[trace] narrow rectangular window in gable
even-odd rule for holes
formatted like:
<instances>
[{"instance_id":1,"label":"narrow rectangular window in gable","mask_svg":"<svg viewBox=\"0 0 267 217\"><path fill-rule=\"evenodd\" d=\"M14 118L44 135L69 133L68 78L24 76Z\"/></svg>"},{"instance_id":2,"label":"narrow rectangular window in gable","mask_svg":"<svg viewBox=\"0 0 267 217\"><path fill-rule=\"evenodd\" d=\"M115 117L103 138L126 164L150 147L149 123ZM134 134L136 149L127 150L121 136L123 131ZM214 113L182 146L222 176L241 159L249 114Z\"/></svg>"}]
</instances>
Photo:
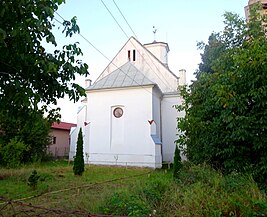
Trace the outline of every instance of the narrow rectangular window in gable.
<instances>
[{"instance_id":1,"label":"narrow rectangular window in gable","mask_svg":"<svg viewBox=\"0 0 267 217\"><path fill-rule=\"evenodd\" d=\"M136 59L136 50L133 50L133 61L137 60Z\"/></svg>"},{"instance_id":2,"label":"narrow rectangular window in gable","mask_svg":"<svg viewBox=\"0 0 267 217\"><path fill-rule=\"evenodd\" d=\"M132 51L128 50L128 59L130 62L131 58L131 52Z\"/></svg>"}]
</instances>

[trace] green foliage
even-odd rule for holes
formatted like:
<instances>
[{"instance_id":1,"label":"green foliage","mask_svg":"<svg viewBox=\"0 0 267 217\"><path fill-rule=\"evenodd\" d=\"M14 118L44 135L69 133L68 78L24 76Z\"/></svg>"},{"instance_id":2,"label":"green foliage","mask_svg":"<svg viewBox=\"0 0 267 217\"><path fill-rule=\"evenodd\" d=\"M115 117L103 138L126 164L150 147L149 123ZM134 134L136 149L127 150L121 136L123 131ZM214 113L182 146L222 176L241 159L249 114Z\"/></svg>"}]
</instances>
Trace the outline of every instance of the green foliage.
<instances>
[{"instance_id":1,"label":"green foliage","mask_svg":"<svg viewBox=\"0 0 267 217\"><path fill-rule=\"evenodd\" d=\"M0 140L2 145L6 146L10 140L16 137L29 146L28 154L21 160L25 162L44 157L45 149L48 144L48 130L46 121L41 117L46 113L49 121L60 118L59 108L51 109L51 105L57 105L57 99L67 96L76 103L79 97L85 95L85 90L74 82L76 74L83 75L88 75L88 66L78 59L82 52L77 43L66 45L59 49L56 42L53 32L56 22L55 12L61 4L65 2L64 0L41 0L35 1L14 0L10 1L0 1L0 110ZM79 33L79 28L75 17L68 21L63 21L63 29L62 33L67 37L71 37L74 33ZM54 46L54 51L50 52L44 47L52 47L48 45Z\"/></svg>"},{"instance_id":2,"label":"green foliage","mask_svg":"<svg viewBox=\"0 0 267 217\"><path fill-rule=\"evenodd\" d=\"M266 204L266 195L262 194L257 185L250 176L235 173L224 176L207 165L195 165L189 162L183 162L183 165L176 180L173 180L172 174L159 171L153 173L146 179L130 188L116 191L112 196L103 201L101 209L102 213L109 215L146 216L160 216L164 217L179 216L194 216L198 217L209 216L243 216L247 217L254 216L259 216L267 213Z\"/></svg>"},{"instance_id":3,"label":"green foliage","mask_svg":"<svg viewBox=\"0 0 267 217\"><path fill-rule=\"evenodd\" d=\"M165 174L162 176L163 172L158 174L151 174L144 182L144 180L136 186L129 189L125 189L116 191L111 197L106 199L104 202L105 205L102 206L100 210L105 214L112 215L143 216L155 216L158 208L160 204L164 199L166 195L165 194L170 190L171 180L169 175Z\"/></svg>"},{"instance_id":4,"label":"green foliage","mask_svg":"<svg viewBox=\"0 0 267 217\"><path fill-rule=\"evenodd\" d=\"M27 182L28 186L30 186L34 191L37 187L38 181L40 177L37 173L36 169L35 171L34 169L28 179L28 184Z\"/></svg>"},{"instance_id":5,"label":"green foliage","mask_svg":"<svg viewBox=\"0 0 267 217\"><path fill-rule=\"evenodd\" d=\"M47 119L43 118L43 115L39 112L29 111L22 117L12 118L12 116L5 116L9 113L0 113L0 128L5 129L4 134L0 135L1 141L1 145L3 149L10 143L10 141L16 140L28 145L27 148L23 150L23 153L18 150L18 155L20 155L19 161L20 161L18 165L24 163L42 160L46 157L47 153L47 147L50 143L50 135L49 137L51 123ZM16 149L12 149L13 153L10 157L10 159L15 158L16 155L14 153ZM0 158L3 157L3 152L2 154L0 150Z\"/></svg>"},{"instance_id":6,"label":"green foliage","mask_svg":"<svg viewBox=\"0 0 267 217\"><path fill-rule=\"evenodd\" d=\"M105 206L101 208L104 214L113 215L137 216L148 216L149 211L148 206L138 195L134 195L129 192L129 191L125 190L123 191L119 191L113 194L112 196L105 205Z\"/></svg>"},{"instance_id":7,"label":"green foliage","mask_svg":"<svg viewBox=\"0 0 267 217\"><path fill-rule=\"evenodd\" d=\"M0 154L2 157L3 161L2 163L6 166L10 168L13 168L18 167L22 164L23 160L22 162L24 156L27 151L29 151L29 146L24 143L21 141L16 137L14 139L10 139L12 140L6 145L2 147L0 147ZM0 146L2 146L1 144Z\"/></svg>"},{"instance_id":8,"label":"green foliage","mask_svg":"<svg viewBox=\"0 0 267 217\"><path fill-rule=\"evenodd\" d=\"M147 180L146 181L140 192L139 194L144 196L143 197L147 200L145 201L149 201L150 205L150 209L156 209L161 202L165 196L165 194L170 188L171 183L168 175L166 173L165 177L164 177L157 175L153 175Z\"/></svg>"},{"instance_id":9,"label":"green foliage","mask_svg":"<svg viewBox=\"0 0 267 217\"><path fill-rule=\"evenodd\" d=\"M208 41L208 45L203 42L199 42L197 45L199 49L204 50L203 54L201 54L201 58L202 62L199 64L199 68L195 73L195 74L198 79L200 75L203 71L204 72L211 74L215 72L214 66L219 63L218 61L219 57L221 57L225 50L225 44L221 42L221 38L220 34L216 33L212 33L209 37Z\"/></svg>"},{"instance_id":10,"label":"green foliage","mask_svg":"<svg viewBox=\"0 0 267 217\"><path fill-rule=\"evenodd\" d=\"M176 145L174 156L173 171L173 177L176 178L177 178L180 170L181 170L182 166L181 158L180 154L180 150L178 146Z\"/></svg>"},{"instance_id":11,"label":"green foliage","mask_svg":"<svg viewBox=\"0 0 267 217\"><path fill-rule=\"evenodd\" d=\"M257 185L250 176L235 173L224 176L207 165L195 165L189 162L183 162L183 166L179 174L178 178L165 194L164 198L158 207L157 216L194 216L198 217L203 216L248 216L246 217L255 216L259 216L264 212L266 215L267 210L264 206L266 203L266 195L262 194Z\"/></svg>"},{"instance_id":12,"label":"green foliage","mask_svg":"<svg viewBox=\"0 0 267 217\"><path fill-rule=\"evenodd\" d=\"M202 58L202 62L197 73L198 79L192 83L191 87L184 87L181 91L184 101L183 106L177 106L177 110L185 110L186 116L178 120L178 129L183 132L177 143L183 148L187 155L188 159L197 164L206 162L216 168L220 169L225 173L238 172L251 173L258 182L263 183L267 181L267 148L266 144L267 138L267 96L267 55L267 43L265 23L266 16L259 16L254 9L251 13L251 18L248 24L236 15L231 13L225 13L225 26L224 31L212 36L213 40L209 40L209 45L203 46L205 49Z\"/></svg>"},{"instance_id":13,"label":"green foliage","mask_svg":"<svg viewBox=\"0 0 267 217\"><path fill-rule=\"evenodd\" d=\"M75 175L82 175L84 171L84 163L83 146L83 138L82 129L80 128L78 135L77 145L76 150L76 155L74 159L73 171Z\"/></svg>"},{"instance_id":14,"label":"green foliage","mask_svg":"<svg viewBox=\"0 0 267 217\"><path fill-rule=\"evenodd\" d=\"M61 98L68 95L71 100L77 101L81 95L85 94L84 89L73 82L76 73L82 75L87 75L88 66L76 58L76 56L82 55L82 51L77 45L77 43L63 46L62 50L56 50L50 54L44 47L45 42L57 46L56 40L52 32L53 27L55 27L55 12L61 4L66 1L60 0L49 0L31 1L16 0L12 1L0 1L0 67L1 71L0 82L0 100L1 102L0 111L9 109L11 114L15 116L24 109L31 108L38 109L38 103L43 102L41 110L50 112L50 117L57 117L57 110L53 109L51 110L46 106L51 103L56 105L57 98ZM63 23L64 28L63 31L67 37L71 37L74 33L79 33L79 28L76 23L76 16L69 21L65 20Z\"/></svg>"}]
</instances>

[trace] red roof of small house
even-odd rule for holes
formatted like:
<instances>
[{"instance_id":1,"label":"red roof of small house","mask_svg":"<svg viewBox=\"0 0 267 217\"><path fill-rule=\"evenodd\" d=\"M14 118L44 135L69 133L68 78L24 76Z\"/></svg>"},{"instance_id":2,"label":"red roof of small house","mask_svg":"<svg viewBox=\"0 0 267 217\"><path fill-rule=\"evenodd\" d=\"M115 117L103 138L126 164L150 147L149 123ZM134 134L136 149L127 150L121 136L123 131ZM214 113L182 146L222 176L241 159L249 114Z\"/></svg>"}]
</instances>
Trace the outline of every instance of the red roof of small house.
<instances>
[{"instance_id":1,"label":"red roof of small house","mask_svg":"<svg viewBox=\"0 0 267 217\"><path fill-rule=\"evenodd\" d=\"M54 122L51 127L53 129L57 129L66 130L70 131L71 127L76 127L77 125L72 123L62 122L59 123L55 122Z\"/></svg>"}]
</instances>

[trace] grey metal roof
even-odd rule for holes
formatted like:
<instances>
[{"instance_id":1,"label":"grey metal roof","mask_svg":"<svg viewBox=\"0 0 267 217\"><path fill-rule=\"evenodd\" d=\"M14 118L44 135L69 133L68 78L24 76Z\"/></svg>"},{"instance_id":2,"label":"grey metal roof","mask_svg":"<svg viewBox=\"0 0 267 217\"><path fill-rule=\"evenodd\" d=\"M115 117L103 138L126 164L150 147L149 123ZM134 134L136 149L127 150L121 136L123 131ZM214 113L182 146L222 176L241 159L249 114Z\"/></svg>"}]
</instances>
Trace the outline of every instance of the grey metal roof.
<instances>
[{"instance_id":1,"label":"grey metal roof","mask_svg":"<svg viewBox=\"0 0 267 217\"><path fill-rule=\"evenodd\" d=\"M130 62L128 62L122 66L109 74L100 80L95 83L91 86L87 88L87 90L102 89L119 88L123 87L142 86L156 84L150 80L139 70Z\"/></svg>"}]
</instances>

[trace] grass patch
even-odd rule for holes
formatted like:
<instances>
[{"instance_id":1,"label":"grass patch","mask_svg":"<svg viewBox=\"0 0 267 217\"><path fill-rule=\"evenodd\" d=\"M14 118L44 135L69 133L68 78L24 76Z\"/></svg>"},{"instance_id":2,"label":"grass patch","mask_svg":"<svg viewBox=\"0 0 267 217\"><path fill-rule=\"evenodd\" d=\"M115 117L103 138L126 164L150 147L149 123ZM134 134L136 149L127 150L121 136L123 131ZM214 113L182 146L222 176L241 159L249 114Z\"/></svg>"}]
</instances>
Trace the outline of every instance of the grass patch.
<instances>
[{"instance_id":1,"label":"grass patch","mask_svg":"<svg viewBox=\"0 0 267 217\"><path fill-rule=\"evenodd\" d=\"M249 175L233 174L225 176L205 165L192 165L188 163L184 163L183 167L179 174L178 178L174 180L171 170L157 170L153 171L143 168L133 168L98 166L86 166L83 176L73 176L72 165L62 161L41 164L27 165L19 169L8 169L0 168L0 176L3 177L0 181L0 196L15 199L27 198L36 195L43 194L38 197L34 197L23 200L24 202L49 208L58 208L66 210L85 210L92 213L111 215L138 216L160 216L164 217L181 216L216 216L220 217L237 216L267 216L267 204L266 195L260 191L256 184ZM36 190L31 189L27 184L27 180L33 170L36 170L40 176ZM12 210L3 209L4 211L12 214Z\"/></svg>"}]
</instances>

